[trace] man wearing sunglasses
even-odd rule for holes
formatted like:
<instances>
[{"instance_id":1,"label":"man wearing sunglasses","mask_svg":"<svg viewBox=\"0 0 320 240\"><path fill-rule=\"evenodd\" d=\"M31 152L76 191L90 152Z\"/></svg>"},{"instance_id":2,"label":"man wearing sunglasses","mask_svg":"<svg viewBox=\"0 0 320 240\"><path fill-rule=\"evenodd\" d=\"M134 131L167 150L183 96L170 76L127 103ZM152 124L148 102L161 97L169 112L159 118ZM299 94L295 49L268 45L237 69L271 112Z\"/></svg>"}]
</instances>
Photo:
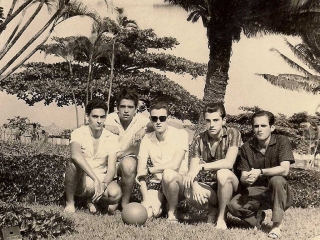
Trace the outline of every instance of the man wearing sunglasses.
<instances>
[{"instance_id":1,"label":"man wearing sunglasses","mask_svg":"<svg viewBox=\"0 0 320 240\"><path fill-rule=\"evenodd\" d=\"M205 106L203 113L207 130L195 137L191 146L191 158L189 171L184 179L185 192L185 196L189 204L197 208L207 210L208 214L207 223L216 224L216 228L221 229L227 229L226 220L226 207L234 192L236 192L238 187L238 179L232 170L237 157L239 148L242 144L240 131L235 128L226 127L226 112L223 103L212 103ZM200 183L198 174L201 172L207 176Z\"/></svg>"},{"instance_id":2,"label":"man wearing sunglasses","mask_svg":"<svg viewBox=\"0 0 320 240\"><path fill-rule=\"evenodd\" d=\"M121 179L120 185L122 190L122 199L120 208L122 208L129 203L136 175L137 157L139 150L140 141L146 133L147 125L149 122L148 118L140 114L136 114L139 98L138 94L135 90L124 88L118 94L116 102L118 111L112 113L107 116L105 123L105 128L117 135L119 135L119 139L120 151L118 155L118 168L117 172Z\"/></svg>"},{"instance_id":3,"label":"man wearing sunglasses","mask_svg":"<svg viewBox=\"0 0 320 240\"><path fill-rule=\"evenodd\" d=\"M150 110L150 119L155 132L146 134L142 141L141 141L138 164L138 172L136 177L136 181L140 186L143 200L142 203L148 211L148 217L158 217L162 211L162 204L165 197L167 199L168 221L173 222L177 222L176 207L179 201L179 197L183 197L183 193L184 189L183 184L183 175L187 172L188 162L188 133L184 130L168 126L168 105L163 102L158 102L151 105ZM150 157L153 167L148 167L147 162ZM147 174L152 175L147 185Z\"/></svg>"}]
</instances>

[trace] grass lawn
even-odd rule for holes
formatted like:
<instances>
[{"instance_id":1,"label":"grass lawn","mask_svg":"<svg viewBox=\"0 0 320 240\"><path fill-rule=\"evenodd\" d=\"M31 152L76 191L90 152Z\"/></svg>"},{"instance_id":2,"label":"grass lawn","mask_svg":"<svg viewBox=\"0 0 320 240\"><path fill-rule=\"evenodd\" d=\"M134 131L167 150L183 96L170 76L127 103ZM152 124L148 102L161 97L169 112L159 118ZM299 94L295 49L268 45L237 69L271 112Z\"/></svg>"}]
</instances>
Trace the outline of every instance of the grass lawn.
<instances>
[{"instance_id":1,"label":"grass lawn","mask_svg":"<svg viewBox=\"0 0 320 240\"><path fill-rule=\"evenodd\" d=\"M271 211L266 211L267 216L262 226L262 231L241 228L241 222L237 219L229 217L231 228L227 230L217 230L211 225L207 225L201 217L197 222L171 223L166 222L165 218L148 220L145 225L140 227L124 224L121 219L121 214L117 211L114 216L102 215L93 215L88 213L87 210L79 210L74 214L65 214L62 207L55 206L31 205L30 208L35 211L42 211L40 210L59 212L65 217L73 220L77 233L70 235L65 235L60 238L68 240L75 239L88 239L92 240L97 239L156 239L223 239L237 240L240 239L251 240L258 240L268 239L267 234L270 229L271 223L270 219L271 215ZM286 239L291 240L295 239L300 240L307 239L315 236L320 235L320 208L314 208L302 209L300 208L291 208L286 212L283 230L282 239Z\"/></svg>"}]
</instances>

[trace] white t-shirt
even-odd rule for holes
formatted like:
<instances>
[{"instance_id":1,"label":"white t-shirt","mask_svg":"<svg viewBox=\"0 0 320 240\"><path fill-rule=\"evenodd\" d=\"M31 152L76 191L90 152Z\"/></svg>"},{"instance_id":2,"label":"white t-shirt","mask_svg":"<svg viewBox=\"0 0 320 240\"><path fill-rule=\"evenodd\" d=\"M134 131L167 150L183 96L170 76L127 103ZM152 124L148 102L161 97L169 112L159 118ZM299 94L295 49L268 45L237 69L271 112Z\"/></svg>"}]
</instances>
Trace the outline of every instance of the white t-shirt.
<instances>
[{"instance_id":1,"label":"white t-shirt","mask_svg":"<svg viewBox=\"0 0 320 240\"><path fill-rule=\"evenodd\" d=\"M129 125L126 130L123 127L120 120L117 112L113 112L107 116L105 123L105 125L109 125L118 127L119 131L119 139L120 151L118 155L119 158L126 156L130 154L138 155L139 149L139 144L136 144L132 145L131 142L136 132L137 132L143 128L146 127L149 122L148 118L141 114L136 114Z\"/></svg>"},{"instance_id":2,"label":"white t-shirt","mask_svg":"<svg viewBox=\"0 0 320 240\"><path fill-rule=\"evenodd\" d=\"M108 156L113 153L117 153L119 151L118 136L110 132L105 129L104 128L100 137L98 149L95 155L94 154L92 138L90 132L89 126L86 125L74 130L71 134L71 139L70 143L75 142L80 143L82 153L88 164L91 168L95 174L102 174L106 173L107 169L108 161Z\"/></svg>"},{"instance_id":3,"label":"white t-shirt","mask_svg":"<svg viewBox=\"0 0 320 240\"><path fill-rule=\"evenodd\" d=\"M186 174L188 170L188 134L185 130L181 129L173 128L175 127L168 126L167 130L168 132L166 137L164 141L159 142L156 136L156 132L149 133L145 135L141 142L139 155L139 159L142 158L144 159L149 158L155 167L166 163L172 161L176 151L181 149L185 151L185 155L182 161L178 172L182 175ZM160 182L162 178L162 173L153 174L151 181L156 182Z\"/></svg>"}]
</instances>

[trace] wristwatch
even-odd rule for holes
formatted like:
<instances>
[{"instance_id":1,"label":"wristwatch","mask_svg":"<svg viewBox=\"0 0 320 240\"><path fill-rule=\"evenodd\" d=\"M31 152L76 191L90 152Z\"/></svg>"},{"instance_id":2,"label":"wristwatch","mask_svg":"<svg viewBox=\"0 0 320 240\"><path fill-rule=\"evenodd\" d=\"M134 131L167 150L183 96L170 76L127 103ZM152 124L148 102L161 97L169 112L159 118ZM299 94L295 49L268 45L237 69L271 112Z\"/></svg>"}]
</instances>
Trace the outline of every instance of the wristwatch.
<instances>
[{"instance_id":1,"label":"wristwatch","mask_svg":"<svg viewBox=\"0 0 320 240\"><path fill-rule=\"evenodd\" d=\"M202 165L201 170L204 171L205 171L204 166L205 165Z\"/></svg>"},{"instance_id":2,"label":"wristwatch","mask_svg":"<svg viewBox=\"0 0 320 240\"><path fill-rule=\"evenodd\" d=\"M262 176L264 174L262 169L260 169L260 176Z\"/></svg>"}]
</instances>

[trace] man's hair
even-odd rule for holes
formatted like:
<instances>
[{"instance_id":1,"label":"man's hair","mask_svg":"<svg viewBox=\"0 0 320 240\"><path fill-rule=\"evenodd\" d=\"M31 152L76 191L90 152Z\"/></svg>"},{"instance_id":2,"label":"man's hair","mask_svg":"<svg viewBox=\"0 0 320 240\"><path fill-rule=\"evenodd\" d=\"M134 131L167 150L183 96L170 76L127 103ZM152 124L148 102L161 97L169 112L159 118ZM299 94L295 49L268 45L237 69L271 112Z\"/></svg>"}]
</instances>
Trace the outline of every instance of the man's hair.
<instances>
[{"instance_id":1,"label":"man's hair","mask_svg":"<svg viewBox=\"0 0 320 240\"><path fill-rule=\"evenodd\" d=\"M123 99L132 100L134 103L135 108L137 108L139 100L139 98L138 94L134 89L124 88L118 93L116 102L117 106L117 108L119 107L120 103Z\"/></svg>"},{"instance_id":2,"label":"man's hair","mask_svg":"<svg viewBox=\"0 0 320 240\"><path fill-rule=\"evenodd\" d=\"M108 107L106 103L103 99L97 98L95 98L90 101L89 102L86 106L85 108L85 112L87 115L91 115L90 114L93 109L97 109L100 108L106 111L104 112L107 112L108 108Z\"/></svg>"},{"instance_id":3,"label":"man's hair","mask_svg":"<svg viewBox=\"0 0 320 240\"><path fill-rule=\"evenodd\" d=\"M226 111L224 106L223 103L219 102L214 102L216 103L210 103L206 104L203 110L203 115L204 117L206 112L207 113L220 112L220 115L222 119L226 117Z\"/></svg>"},{"instance_id":4,"label":"man's hair","mask_svg":"<svg viewBox=\"0 0 320 240\"><path fill-rule=\"evenodd\" d=\"M165 109L167 113L168 116L169 114L169 108L167 103L163 101L157 101L150 104L150 114L151 112L151 111L155 109L157 110L161 109Z\"/></svg>"},{"instance_id":5,"label":"man's hair","mask_svg":"<svg viewBox=\"0 0 320 240\"><path fill-rule=\"evenodd\" d=\"M274 125L275 121L275 118L273 114L274 113L270 113L272 112L262 110L262 111L255 112L252 116L251 121L252 126L254 124L254 120L256 117L260 117L265 116L268 118L269 124L270 126Z\"/></svg>"}]
</instances>

